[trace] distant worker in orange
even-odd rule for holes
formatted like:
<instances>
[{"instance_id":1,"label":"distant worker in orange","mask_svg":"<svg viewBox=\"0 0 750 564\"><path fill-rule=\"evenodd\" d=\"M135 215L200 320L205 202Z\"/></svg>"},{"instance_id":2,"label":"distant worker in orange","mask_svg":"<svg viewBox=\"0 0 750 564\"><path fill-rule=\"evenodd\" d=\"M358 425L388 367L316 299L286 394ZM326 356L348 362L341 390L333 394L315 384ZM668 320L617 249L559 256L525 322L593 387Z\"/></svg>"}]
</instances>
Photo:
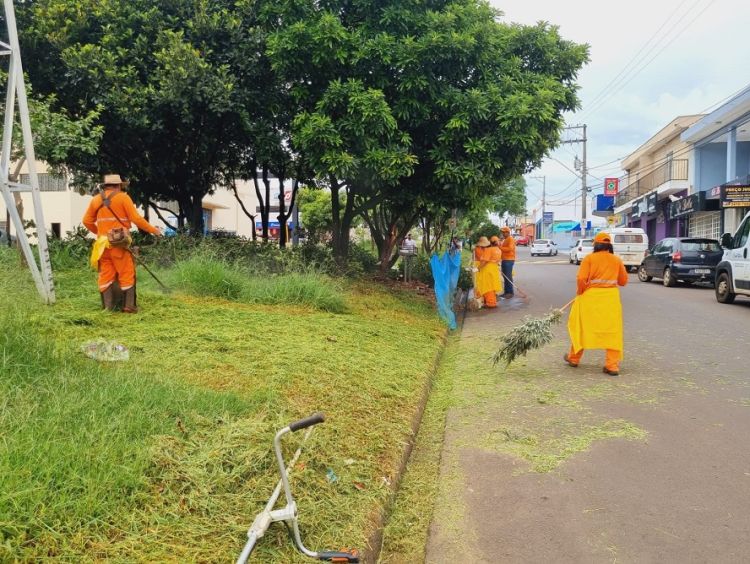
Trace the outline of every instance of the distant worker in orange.
<instances>
[{"instance_id":1,"label":"distant worker in orange","mask_svg":"<svg viewBox=\"0 0 750 564\"><path fill-rule=\"evenodd\" d=\"M509 227L505 226L501 228L502 240L500 244L500 248L502 257L501 266L501 271L503 280L504 292L503 297L510 300L514 295L513 273L516 257L516 244L515 240L511 235L511 231Z\"/></svg>"},{"instance_id":2,"label":"distant worker in orange","mask_svg":"<svg viewBox=\"0 0 750 564\"><path fill-rule=\"evenodd\" d=\"M98 284L103 306L106 310L113 310L117 307L115 281L123 295L123 313L137 313L136 294L136 272L134 258L130 249L130 226L134 224L141 230L160 236L160 230L147 222L138 212L132 200L125 191L127 184L116 174L104 175L104 182L99 194L92 199L84 215L82 222L89 231L98 236L91 253L91 265L98 269Z\"/></svg>"},{"instance_id":3,"label":"distant worker in orange","mask_svg":"<svg viewBox=\"0 0 750 564\"><path fill-rule=\"evenodd\" d=\"M571 308L568 323L568 329L571 340L571 349L563 358L571 367L577 367L586 349L605 349L606 353L603 373L617 377L619 373L619 364L623 357L623 330L622 309L618 286L625 286L628 281L628 275L621 259L614 255L610 234L602 232L594 237L594 251L582 261L577 274L577 296Z\"/></svg>"},{"instance_id":4,"label":"distant worker in orange","mask_svg":"<svg viewBox=\"0 0 750 564\"><path fill-rule=\"evenodd\" d=\"M492 246L487 237L482 236L477 243L477 247L482 247L479 263L479 272L477 273L475 290L477 295L483 297L485 307L494 308L497 306L497 299L496 294L501 291L500 276L498 265L501 259L501 254L500 249L496 246Z\"/></svg>"}]
</instances>

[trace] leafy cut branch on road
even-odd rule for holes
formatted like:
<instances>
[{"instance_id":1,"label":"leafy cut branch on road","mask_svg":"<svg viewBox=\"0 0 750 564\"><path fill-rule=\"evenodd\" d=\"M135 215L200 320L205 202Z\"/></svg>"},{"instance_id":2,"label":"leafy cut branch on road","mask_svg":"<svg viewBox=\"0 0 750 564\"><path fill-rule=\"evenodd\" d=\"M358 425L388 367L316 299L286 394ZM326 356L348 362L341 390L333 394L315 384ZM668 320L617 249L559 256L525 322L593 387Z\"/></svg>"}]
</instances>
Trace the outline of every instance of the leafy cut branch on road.
<instances>
[{"instance_id":1,"label":"leafy cut branch on road","mask_svg":"<svg viewBox=\"0 0 750 564\"><path fill-rule=\"evenodd\" d=\"M16 256L0 251L0 343L3 377L0 381L0 530L0 561L31 559L157 561L231 561L244 542L245 531L278 479L270 447L274 430L296 418L320 410L328 413L328 421L314 431L292 478L301 511L301 524L309 546L332 548L349 545L364 548L391 493L389 484L398 468L412 418L445 332L429 303L359 281L327 282L323 275L314 284L331 284L346 302L346 314L307 305L265 305L274 293L235 281L220 288L240 288L219 299L209 283L200 298L185 290L166 297L144 277L139 285L140 315L114 317L99 310L93 273L74 269L58 271L59 304L50 309L36 304L31 282L20 276ZM130 347L130 362L99 365L79 354L82 342L102 337L120 341ZM260 560L297 562L284 529L276 526L258 548ZM171 283L186 281L205 265L191 264L179 271L163 270L159 273ZM286 274L274 277L283 286Z\"/></svg>"}]
</instances>

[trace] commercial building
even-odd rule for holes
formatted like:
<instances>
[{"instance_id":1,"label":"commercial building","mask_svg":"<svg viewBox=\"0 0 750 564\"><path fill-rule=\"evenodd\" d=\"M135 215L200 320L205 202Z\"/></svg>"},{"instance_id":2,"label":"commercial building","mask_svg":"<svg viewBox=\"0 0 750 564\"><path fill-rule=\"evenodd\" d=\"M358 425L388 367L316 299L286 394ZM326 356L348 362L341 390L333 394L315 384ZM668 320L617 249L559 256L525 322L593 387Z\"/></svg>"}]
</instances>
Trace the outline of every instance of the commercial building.
<instances>
[{"instance_id":1,"label":"commercial building","mask_svg":"<svg viewBox=\"0 0 750 564\"><path fill-rule=\"evenodd\" d=\"M621 187L615 199L613 212L618 226L640 227L647 233L650 241L656 241L665 237L688 235L690 214L680 208L673 209L672 203L684 198L690 193L691 145L681 138L682 134L701 119L702 115L678 116L622 161L622 165L625 175L621 180Z\"/></svg>"},{"instance_id":2,"label":"commercial building","mask_svg":"<svg viewBox=\"0 0 750 564\"><path fill-rule=\"evenodd\" d=\"M690 195L690 201L684 204L687 209L694 205L697 209L690 213L689 236L706 236L719 239L723 232L732 232L738 227L741 220L750 207L750 85L729 100L705 116L681 134L682 141L691 145L692 163L689 174L690 182L693 188Z\"/></svg>"}]
</instances>

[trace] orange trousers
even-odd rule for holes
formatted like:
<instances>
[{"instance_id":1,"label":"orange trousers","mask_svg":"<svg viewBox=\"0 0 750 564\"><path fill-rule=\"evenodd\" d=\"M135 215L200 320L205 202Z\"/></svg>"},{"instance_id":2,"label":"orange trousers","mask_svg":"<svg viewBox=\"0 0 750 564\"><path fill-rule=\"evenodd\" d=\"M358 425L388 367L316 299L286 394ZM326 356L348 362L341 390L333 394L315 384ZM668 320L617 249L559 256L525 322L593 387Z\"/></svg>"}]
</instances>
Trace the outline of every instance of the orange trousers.
<instances>
[{"instance_id":1,"label":"orange trousers","mask_svg":"<svg viewBox=\"0 0 750 564\"><path fill-rule=\"evenodd\" d=\"M105 249L98 263L98 281L99 291L103 292L118 279L121 290L126 290L134 286L136 281L136 271L133 257L128 249L122 248L110 248Z\"/></svg>"},{"instance_id":2,"label":"orange trousers","mask_svg":"<svg viewBox=\"0 0 750 564\"><path fill-rule=\"evenodd\" d=\"M622 358L621 351L613 349L606 349L605 360L605 366L608 370L619 371L619 363ZM577 352L573 350L572 346L568 353L568 357L569 361L575 364L579 364L582 358L584 353L583 349Z\"/></svg>"},{"instance_id":3,"label":"orange trousers","mask_svg":"<svg viewBox=\"0 0 750 564\"><path fill-rule=\"evenodd\" d=\"M497 300L496 295L494 291L490 291L483 295L485 307L489 308L493 308L497 307Z\"/></svg>"}]
</instances>

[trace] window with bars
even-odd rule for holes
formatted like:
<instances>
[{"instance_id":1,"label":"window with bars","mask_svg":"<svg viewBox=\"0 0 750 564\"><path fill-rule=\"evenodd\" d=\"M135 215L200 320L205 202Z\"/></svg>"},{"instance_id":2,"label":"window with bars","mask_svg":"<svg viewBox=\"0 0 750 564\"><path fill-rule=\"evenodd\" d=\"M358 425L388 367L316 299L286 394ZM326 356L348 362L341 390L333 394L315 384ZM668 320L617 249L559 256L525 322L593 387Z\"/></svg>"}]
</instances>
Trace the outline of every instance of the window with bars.
<instances>
[{"instance_id":1,"label":"window with bars","mask_svg":"<svg viewBox=\"0 0 750 564\"><path fill-rule=\"evenodd\" d=\"M67 183L65 177L54 175L47 173L37 174L40 191L45 192L52 192L67 191ZM20 177L20 183L28 185L30 184L30 178L28 174L22 174Z\"/></svg>"},{"instance_id":2,"label":"window with bars","mask_svg":"<svg viewBox=\"0 0 750 564\"><path fill-rule=\"evenodd\" d=\"M721 212L701 212L692 214L689 221L689 236L702 238L719 239L721 235Z\"/></svg>"}]
</instances>

